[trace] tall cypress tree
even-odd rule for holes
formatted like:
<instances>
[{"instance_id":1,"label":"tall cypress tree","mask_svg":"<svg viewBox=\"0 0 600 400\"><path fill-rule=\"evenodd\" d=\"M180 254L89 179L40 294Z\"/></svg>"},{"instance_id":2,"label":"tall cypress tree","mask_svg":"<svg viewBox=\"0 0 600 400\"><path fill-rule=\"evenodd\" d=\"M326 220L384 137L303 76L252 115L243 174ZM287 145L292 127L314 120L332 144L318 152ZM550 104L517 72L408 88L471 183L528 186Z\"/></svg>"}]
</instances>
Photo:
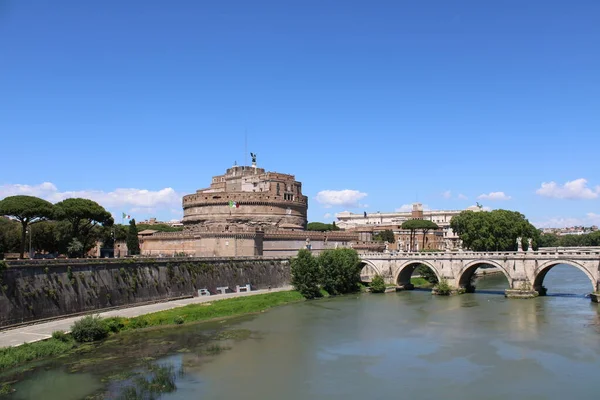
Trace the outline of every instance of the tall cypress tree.
<instances>
[{"instance_id":1,"label":"tall cypress tree","mask_svg":"<svg viewBox=\"0 0 600 400\"><path fill-rule=\"evenodd\" d=\"M139 241L137 228L136 224L135 219L132 219L129 224L129 229L127 235L126 242L129 254L130 255L140 255L140 250Z\"/></svg>"}]
</instances>

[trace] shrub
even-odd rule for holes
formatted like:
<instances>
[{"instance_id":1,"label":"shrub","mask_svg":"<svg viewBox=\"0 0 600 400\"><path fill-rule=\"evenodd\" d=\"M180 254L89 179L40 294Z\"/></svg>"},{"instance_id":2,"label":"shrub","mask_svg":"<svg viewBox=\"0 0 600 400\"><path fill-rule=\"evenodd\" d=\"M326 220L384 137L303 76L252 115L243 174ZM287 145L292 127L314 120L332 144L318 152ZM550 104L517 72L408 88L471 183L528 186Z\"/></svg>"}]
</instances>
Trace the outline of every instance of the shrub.
<instances>
[{"instance_id":1,"label":"shrub","mask_svg":"<svg viewBox=\"0 0 600 400\"><path fill-rule=\"evenodd\" d=\"M54 331L52 334L52 338L59 341L64 342L68 342L69 340L69 336L63 331Z\"/></svg>"},{"instance_id":2,"label":"shrub","mask_svg":"<svg viewBox=\"0 0 600 400\"><path fill-rule=\"evenodd\" d=\"M355 292L359 290L360 276L360 261L357 252L352 249L338 248L340 249L332 249L323 251L318 258L318 262L321 268L322 286L329 294L334 295L350 293Z\"/></svg>"},{"instance_id":3,"label":"shrub","mask_svg":"<svg viewBox=\"0 0 600 400\"><path fill-rule=\"evenodd\" d=\"M312 255L310 251L306 249L301 249L298 253L297 257L292 258L291 263L291 282L295 289L302 294L305 298L310 299L321 297L321 294L319 289L320 269L316 259Z\"/></svg>"},{"instance_id":4,"label":"shrub","mask_svg":"<svg viewBox=\"0 0 600 400\"><path fill-rule=\"evenodd\" d=\"M120 317L112 317L104 320L104 323L109 332L116 333L117 333L122 330L125 326L124 321L124 319Z\"/></svg>"},{"instance_id":5,"label":"shrub","mask_svg":"<svg viewBox=\"0 0 600 400\"><path fill-rule=\"evenodd\" d=\"M178 316L174 318L174 323L177 324L183 324L185 321L183 317L182 316Z\"/></svg>"},{"instance_id":6,"label":"shrub","mask_svg":"<svg viewBox=\"0 0 600 400\"><path fill-rule=\"evenodd\" d=\"M370 285L372 294L373 293L384 293L386 289L386 286L383 277L377 274L372 280Z\"/></svg>"},{"instance_id":7,"label":"shrub","mask_svg":"<svg viewBox=\"0 0 600 400\"><path fill-rule=\"evenodd\" d=\"M74 323L71 329L71 334L76 341L81 343L86 342L92 342L106 338L108 334L108 328L102 319L98 316L93 316L89 315L79 320Z\"/></svg>"},{"instance_id":8,"label":"shrub","mask_svg":"<svg viewBox=\"0 0 600 400\"><path fill-rule=\"evenodd\" d=\"M446 296L451 294L452 290L446 279L441 279L438 283L434 288L435 292L439 295L446 295Z\"/></svg>"},{"instance_id":9,"label":"shrub","mask_svg":"<svg viewBox=\"0 0 600 400\"><path fill-rule=\"evenodd\" d=\"M130 323L129 326L133 329L138 329L143 328L149 325L148 320L147 320L142 316L138 317L137 317L130 319Z\"/></svg>"}]
</instances>

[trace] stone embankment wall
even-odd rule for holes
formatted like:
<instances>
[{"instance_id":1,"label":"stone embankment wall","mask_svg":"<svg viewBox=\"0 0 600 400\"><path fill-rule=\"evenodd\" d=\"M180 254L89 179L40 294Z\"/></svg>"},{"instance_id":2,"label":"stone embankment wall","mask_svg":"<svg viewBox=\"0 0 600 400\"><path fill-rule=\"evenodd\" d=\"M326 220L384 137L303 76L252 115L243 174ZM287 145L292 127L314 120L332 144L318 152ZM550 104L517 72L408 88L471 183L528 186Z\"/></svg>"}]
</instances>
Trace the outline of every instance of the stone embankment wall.
<instances>
[{"instance_id":1,"label":"stone embankment wall","mask_svg":"<svg viewBox=\"0 0 600 400\"><path fill-rule=\"evenodd\" d=\"M56 317L142 303L160 301L187 296L196 296L199 289L206 288L214 292L217 287L227 286L233 289L238 285L252 284L253 289L284 286L290 282L289 258L246 257L241 258L128 259L122 260L66 260L19 262L5 262L0 269L0 328Z\"/></svg>"}]
</instances>

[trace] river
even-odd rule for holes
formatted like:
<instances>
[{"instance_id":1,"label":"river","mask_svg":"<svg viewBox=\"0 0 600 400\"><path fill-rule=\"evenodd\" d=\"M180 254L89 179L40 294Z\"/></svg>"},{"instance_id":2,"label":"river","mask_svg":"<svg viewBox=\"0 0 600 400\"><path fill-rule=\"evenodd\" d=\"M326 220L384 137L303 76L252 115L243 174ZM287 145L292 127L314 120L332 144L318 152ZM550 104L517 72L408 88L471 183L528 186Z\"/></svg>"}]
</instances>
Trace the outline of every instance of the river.
<instances>
[{"instance_id":1,"label":"river","mask_svg":"<svg viewBox=\"0 0 600 400\"><path fill-rule=\"evenodd\" d=\"M95 394L100 398L127 398L122 390L133 382L126 371L144 371L138 360L146 358L148 363L172 366L176 390L161 395L160 399L382 399L386 398L453 399L565 399L599 395L598 372L600 368L600 309L585 296L592 288L588 278L573 267L557 266L547 276L545 282L549 296L526 300L507 299L502 295L507 283L503 275L484 276L476 282L478 293L447 297L432 296L429 291L420 290L391 294L360 294L283 306L262 314L214 324L199 324L135 334L100 347L94 355L96 360L44 364L22 374L10 399L78 399ZM207 339L229 331L211 352ZM118 372L124 375L118 379L106 378Z\"/></svg>"}]
</instances>

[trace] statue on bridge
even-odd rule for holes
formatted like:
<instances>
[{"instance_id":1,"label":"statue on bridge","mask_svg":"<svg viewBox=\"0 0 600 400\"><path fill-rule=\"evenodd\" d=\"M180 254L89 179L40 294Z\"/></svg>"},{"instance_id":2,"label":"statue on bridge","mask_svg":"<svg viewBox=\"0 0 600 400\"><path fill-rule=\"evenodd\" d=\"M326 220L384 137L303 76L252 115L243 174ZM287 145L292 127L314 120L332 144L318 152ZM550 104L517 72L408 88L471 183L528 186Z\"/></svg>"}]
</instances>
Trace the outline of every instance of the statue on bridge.
<instances>
[{"instance_id":1,"label":"statue on bridge","mask_svg":"<svg viewBox=\"0 0 600 400\"><path fill-rule=\"evenodd\" d=\"M533 240L534 239L530 238L528 240L528 251L533 251Z\"/></svg>"},{"instance_id":2,"label":"statue on bridge","mask_svg":"<svg viewBox=\"0 0 600 400\"><path fill-rule=\"evenodd\" d=\"M516 239L517 247L517 252L521 252L522 250L522 239L523 238L519 237Z\"/></svg>"},{"instance_id":3,"label":"statue on bridge","mask_svg":"<svg viewBox=\"0 0 600 400\"><path fill-rule=\"evenodd\" d=\"M452 243L450 239L444 239L444 250L447 251L451 251L453 246L452 247Z\"/></svg>"}]
</instances>

